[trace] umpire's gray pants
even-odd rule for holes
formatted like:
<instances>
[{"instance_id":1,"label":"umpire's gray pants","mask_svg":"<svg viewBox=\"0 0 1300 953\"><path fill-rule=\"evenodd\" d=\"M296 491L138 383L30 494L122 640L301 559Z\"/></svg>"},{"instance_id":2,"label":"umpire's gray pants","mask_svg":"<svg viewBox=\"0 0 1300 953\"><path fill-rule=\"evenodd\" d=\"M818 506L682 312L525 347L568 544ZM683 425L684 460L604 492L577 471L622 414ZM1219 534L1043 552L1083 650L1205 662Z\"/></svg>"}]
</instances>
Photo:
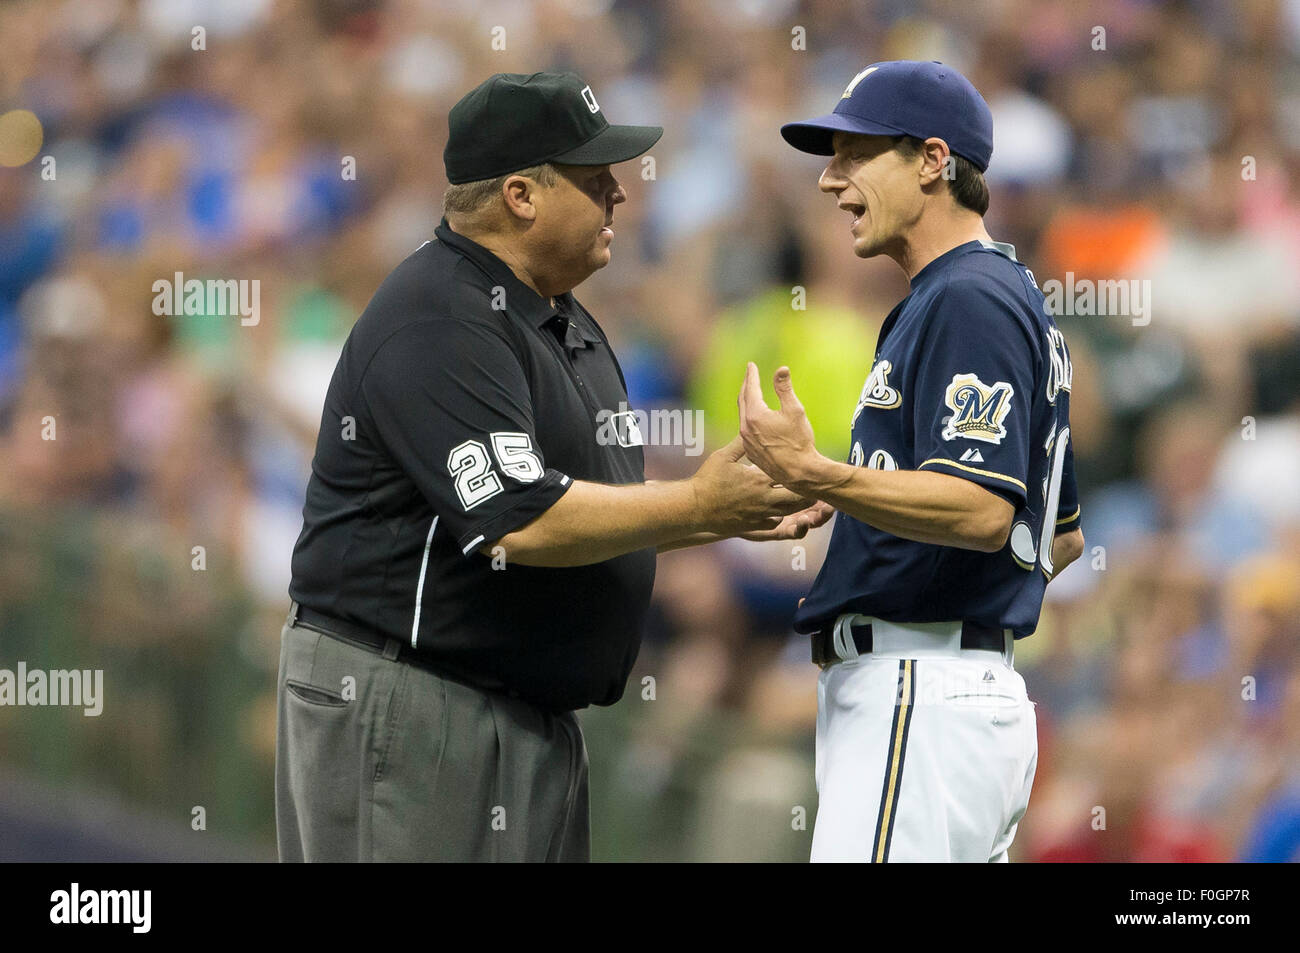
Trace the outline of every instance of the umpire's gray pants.
<instances>
[{"instance_id":1,"label":"umpire's gray pants","mask_svg":"<svg viewBox=\"0 0 1300 953\"><path fill-rule=\"evenodd\" d=\"M571 712L551 714L521 700L482 691L357 645L287 623L283 629L279 677L275 798L280 861L589 861L588 756L577 719Z\"/></svg>"}]
</instances>

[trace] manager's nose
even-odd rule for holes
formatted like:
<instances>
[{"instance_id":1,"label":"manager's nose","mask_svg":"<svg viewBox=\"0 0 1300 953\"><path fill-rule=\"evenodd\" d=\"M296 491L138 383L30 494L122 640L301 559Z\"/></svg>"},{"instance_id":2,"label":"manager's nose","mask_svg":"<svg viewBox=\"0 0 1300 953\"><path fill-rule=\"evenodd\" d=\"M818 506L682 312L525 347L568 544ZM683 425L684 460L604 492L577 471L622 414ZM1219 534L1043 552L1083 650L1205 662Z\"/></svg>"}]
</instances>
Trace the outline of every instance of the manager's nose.
<instances>
[{"instance_id":1,"label":"manager's nose","mask_svg":"<svg viewBox=\"0 0 1300 953\"><path fill-rule=\"evenodd\" d=\"M829 163L819 177L818 184L820 190L827 193L835 193L841 190L846 186L847 182L833 167L833 163Z\"/></svg>"}]
</instances>

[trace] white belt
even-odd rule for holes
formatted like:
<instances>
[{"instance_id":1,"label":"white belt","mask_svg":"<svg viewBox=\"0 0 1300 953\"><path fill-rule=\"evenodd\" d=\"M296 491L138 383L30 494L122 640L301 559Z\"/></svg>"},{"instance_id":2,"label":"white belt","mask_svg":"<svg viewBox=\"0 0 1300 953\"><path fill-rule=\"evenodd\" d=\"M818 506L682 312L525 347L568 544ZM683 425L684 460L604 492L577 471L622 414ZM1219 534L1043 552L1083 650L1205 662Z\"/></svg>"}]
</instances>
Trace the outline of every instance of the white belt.
<instances>
[{"instance_id":1,"label":"white belt","mask_svg":"<svg viewBox=\"0 0 1300 953\"><path fill-rule=\"evenodd\" d=\"M1003 630L1005 648L1002 652L961 648L962 622L902 623L891 622L860 614L847 613L837 617L833 630L832 647L843 661L855 661L859 655L850 627L854 625L870 624L872 628L872 655L889 658L941 657L946 658L976 657L1001 659L1008 667L1012 666L1014 651L1014 634L1009 628Z\"/></svg>"}]
</instances>

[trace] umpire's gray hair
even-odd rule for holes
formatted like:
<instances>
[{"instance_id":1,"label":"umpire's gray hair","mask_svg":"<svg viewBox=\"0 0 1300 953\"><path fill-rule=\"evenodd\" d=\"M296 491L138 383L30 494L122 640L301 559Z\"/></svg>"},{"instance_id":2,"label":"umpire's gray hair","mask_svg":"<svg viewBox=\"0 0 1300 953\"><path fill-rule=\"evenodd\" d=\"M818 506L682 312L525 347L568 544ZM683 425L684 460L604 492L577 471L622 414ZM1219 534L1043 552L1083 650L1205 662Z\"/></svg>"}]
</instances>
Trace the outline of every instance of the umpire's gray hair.
<instances>
[{"instance_id":1,"label":"umpire's gray hair","mask_svg":"<svg viewBox=\"0 0 1300 953\"><path fill-rule=\"evenodd\" d=\"M550 188L558 182L559 173L551 163L545 163L493 178L448 186L443 195L443 215L472 216L486 209L494 199L499 198L505 180L513 174L531 179L544 188Z\"/></svg>"}]
</instances>

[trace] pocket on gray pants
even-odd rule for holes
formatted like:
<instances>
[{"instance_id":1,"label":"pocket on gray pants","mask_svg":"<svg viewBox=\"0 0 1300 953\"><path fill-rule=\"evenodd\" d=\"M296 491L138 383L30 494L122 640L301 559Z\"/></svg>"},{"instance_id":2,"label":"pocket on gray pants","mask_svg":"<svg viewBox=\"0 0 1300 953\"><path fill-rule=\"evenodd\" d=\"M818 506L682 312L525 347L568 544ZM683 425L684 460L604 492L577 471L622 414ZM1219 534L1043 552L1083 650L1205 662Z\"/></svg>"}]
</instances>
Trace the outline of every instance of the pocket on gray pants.
<instances>
[{"instance_id":1,"label":"pocket on gray pants","mask_svg":"<svg viewBox=\"0 0 1300 953\"><path fill-rule=\"evenodd\" d=\"M282 860L351 861L368 858L370 851L370 790L373 776L380 770L392 731L387 718L395 708L400 666L378 655L309 630L296 627L284 629L278 707L276 783L277 832Z\"/></svg>"}]
</instances>

